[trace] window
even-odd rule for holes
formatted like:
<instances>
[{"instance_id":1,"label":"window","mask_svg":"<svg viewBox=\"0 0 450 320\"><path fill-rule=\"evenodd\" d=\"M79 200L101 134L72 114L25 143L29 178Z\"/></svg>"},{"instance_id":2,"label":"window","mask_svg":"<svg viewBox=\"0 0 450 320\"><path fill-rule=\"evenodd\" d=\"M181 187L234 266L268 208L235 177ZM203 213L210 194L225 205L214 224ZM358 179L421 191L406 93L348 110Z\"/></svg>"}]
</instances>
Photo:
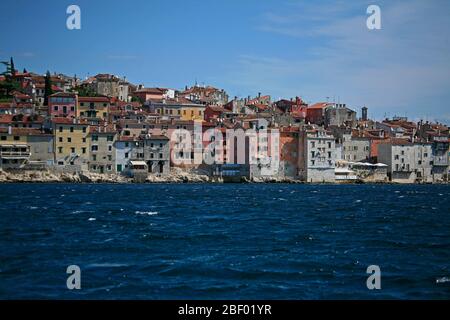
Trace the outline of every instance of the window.
<instances>
[{"instance_id":1,"label":"window","mask_svg":"<svg viewBox=\"0 0 450 320\"><path fill-rule=\"evenodd\" d=\"M150 153L150 158L153 159L154 158L154 154L152 153Z\"/></svg>"},{"instance_id":2,"label":"window","mask_svg":"<svg viewBox=\"0 0 450 320\"><path fill-rule=\"evenodd\" d=\"M107 141L113 141L114 137L115 136L109 136L111 135L107 136Z\"/></svg>"},{"instance_id":3,"label":"window","mask_svg":"<svg viewBox=\"0 0 450 320\"><path fill-rule=\"evenodd\" d=\"M108 151L111 152L112 150L112 145L108 145Z\"/></svg>"},{"instance_id":4,"label":"window","mask_svg":"<svg viewBox=\"0 0 450 320\"><path fill-rule=\"evenodd\" d=\"M159 158L162 159L163 158L163 154L161 153L159 153Z\"/></svg>"},{"instance_id":5,"label":"window","mask_svg":"<svg viewBox=\"0 0 450 320\"><path fill-rule=\"evenodd\" d=\"M58 153L62 153L63 152L63 148L62 147L58 147Z\"/></svg>"},{"instance_id":6,"label":"window","mask_svg":"<svg viewBox=\"0 0 450 320\"><path fill-rule=\"evenodd\" d=\"M98 141L98 136L94 135L91 137L92 142L93 141Z\"/></svg>"},{"instance_id":7,"label":"window","mask_svg":"<svg viewBox=\"0 0 450 320\"><path fill-rule=\"evenodd\" d=\"M125 157L124 155L125 158L129 158L129 153L125 153Z\"/></svg>"},{"instance_id":8,"label":"window","mask_svg":"<svg viewBox=\"0 0 450 320\"><path fill-rule=\"evenodd\" d=\"M92 160L95 161L96 161L97 157L96 159L96 155L92 155Z\"/></svg>"},{"instance_id":9,"label":"window","mask_svg":"<svg viewBox=\"0 0 450 320\"><path fill-rule=\"evenodd\" d=\"M58 111L58 106L54 106L54 111Z\"/></svg>"},{"instance_id":10,"label":"window","mask_svg":"<svg viewBox=\"0 0 450 320\"><path fill-rule=\"evenodd\" d=\"M152 149L154 147L154 143L151 143L150 146Z\"/></svg>"},{"instance_id":11,"label":"window","mask_svg":"<svg viewBox=\"0 0 450 320\"><path fill-rule=\"evenodd\" d=\"M70 132L74 132L74 128L72 127L70 127Z\"/></svg>"},{"instance_id":12,"label":"window","mask_svg":"<svg viewBox=\"0 0 450 320\"><path fill-rule=\"evenodd\" d=\"M108 161L112 161L112 156L110 155L107 156Z\"/></svg>"},{"instance_id":13,"label":"window","mask_svg":"<svg viewBox=\"0 0 450 320\"><path fill-rule=\"evenodd\" d=\"M163 146L162 142L161 144L160 142L160 148L164 147Z\"/></svg>"},{"instance_id":14,"label":"window","mask_svg":"<svg viewBox=\"0 0 450 320\"><path fill-rule=\"evenodd\" d=\"M129 147L129 143L127 141L125 144L125 147Z\"/></svg>"},{"instance_id":15,"label":"window","mask_svg":"<svg viewBox=\"0 0 450 320\"><path fill-rule=\"evenodd\" d=\"M63 127L61 125L59 128L59 132L63 132Z\"/></svg>"},{"instance_id":16,"label":"window","mask_svg":"<svg viewBox=\"0 0 450 320\"><path fill-rule=\"evenodd\" d=\"M85 143L86 143L86 138L82 138L82 142Z\"/></svg>"},{"instance_id":17,"label":"window","mask_svg":"<svg viewBox=\"0 0 450 320\"><path fill-rule=\"evenodd\" d=\"M5 136L1 136L1 140L4 141L5 141L7 137Z\"/></svg>"},{"instance_id":18,"label":"window","mask_svg":"<svg viewBox=\"0 0 450 320\"><path fill-rule=\"evenodd\" d=\"M75 148L73 146L71 149L71 153L75 153Z\"/></svg>"},{"instance_id":19,"label":"window","mask_svg":"<svg viewBox=\"0 0 450 320\"><path fill-rule=\"evenodd\" d=\"M73 107L70 108L73 113L75 111L75 107L71 106Z\"/></svg>"},{"instance_id":20,"label":"window","mask_svg":"<svg viewBox=\"0 0 450 320\"><path fill-rule=\"evenodd\" d=\"M92 145L91 147L91 151L98 151L98 146L96 145Z\"/></svg>"},{"instance_id":21,"label":"window","mask_svg":"<svg viewBox=\"0 0 450 320\"><path fill-rule=\"evenodd\" d=\"M83 127L82 132L85 133L86 133L87 128L85 127Z\"/></svg>"},{"instance_id":22,"label":"window","mask_svg":"<svg viewBox=\"0 0 450 320\"><path fill-rule=\"evenodd\" d=\"M71 143L72 141L70 137L68 137L67 140L67 142Z\"/></svg>"},{"instance_id":23,"label":"window","mask_svg":"<svg viewBox=\"0 0 450 320\"><path fill-rule=\"evenodd\" d=\"M18 136L14 136L13 140L14 139L16 141L20 140L20 137Z\"/></svg>"},{"instance_id":24,"label":"window","mask_svg":"<svg viewBox=\"0 0 450 320\"><path fill-rule=\"evenodd\" d=\"M83 147L82 149L82 153L85 154L86 152L86 147Z\"/></svg>"}]
</instances>

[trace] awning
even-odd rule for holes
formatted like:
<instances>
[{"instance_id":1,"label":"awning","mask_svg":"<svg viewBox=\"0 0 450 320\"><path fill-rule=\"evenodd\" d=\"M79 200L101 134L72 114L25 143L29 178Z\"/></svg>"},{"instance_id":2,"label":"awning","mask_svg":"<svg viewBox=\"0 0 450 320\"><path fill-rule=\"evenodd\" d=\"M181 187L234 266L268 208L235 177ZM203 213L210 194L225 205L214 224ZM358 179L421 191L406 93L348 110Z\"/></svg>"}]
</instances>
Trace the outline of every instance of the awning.
<instances>
[{"instance_id":1,"label":"awning","mask_svg":"<svg viewBox=\"0 0 450 320\"><path fill-rule=\"evenodd\" d=\"M133 166L147 166L146 162L142 161L130 161L130 164Z\"/></svg>"}]
</instances>

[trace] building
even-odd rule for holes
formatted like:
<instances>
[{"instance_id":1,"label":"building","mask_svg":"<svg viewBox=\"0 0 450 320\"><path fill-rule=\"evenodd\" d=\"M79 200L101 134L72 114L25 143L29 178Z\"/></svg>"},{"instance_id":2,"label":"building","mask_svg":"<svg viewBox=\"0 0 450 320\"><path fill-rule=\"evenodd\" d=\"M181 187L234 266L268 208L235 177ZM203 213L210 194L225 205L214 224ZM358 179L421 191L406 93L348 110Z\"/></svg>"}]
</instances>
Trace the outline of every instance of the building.
<instances>
[{"instance_id":1,"label":"building","mask_svg":"<svg viewBox=\"0 0 450 320\"><path fill-rule=\"evenodd\" d=\"M209 105L217 105L222 106L228 103L228 96L224 89L218 89L211 86L201 86L195 85L190 88L185 87L185 90L179 93L179 97L185 98L189 100L198 104Z\"/></svg>"},{"instance_id":2,"label":"building","mask_svg":"<svg viewBox=\"0 0 450 320\"><path fill-rule=\"evenodd\" d=\"M169 119L171 118L183 120L204 120L204 113L206 106L202 104L195 103L187 99L183 98L176 98L174 99L148 100L145 105L149 108L150 112L159 114L163 118Z\"/></svg>"},{"instance_id":3,"label":"building","mask_svg":"<svg viewBox=\"0 0 450 320\"><path fill-rule=\"evenodd\" d=\"M49 96L48 105L48 115L55 117L76 117L77 115L78 96L74 93L59 92Z\"/></svg>"},{"instance_id":4,"label":"building","mask_svg":"<svg viewBox=\"0 0 450 320\"><path fill-rule=\"evenodd\" d=\"M321 102L308 106L306 110L306 122L310 124L314 124L323 126L326 123L325 118L325 110L329 107L333 105L332 103L325 102Z\"/></svg>"},{"instance_id":5,"label":"building","mask_svg":"<svg viewBox=\"0 0 450 320\"><path fill-rule=\"evenodd\" d=\"M117 136L117 133L114 126L103 124L105 125L94 126L90 126L88 138L89 144L89 160L88 167L89 171L103 174L104 173L111 173L115 172L116 168L114 144Z\"/></svg>"},{"instance_id":6,"label":"building","mask_svg":"<svg viewBox=\"0 0 450 320\"><path fill-rule=\"evenodd\" d=\"M135 149L139 146L137 138L130 136L118 136L114 142L115 160L115 171L118 173L122 173L126 174L129 171L130 161L135 153Z\"/></svg>"},{"instance_id":7,"label":"building","mask_svg":"<svg viewBox=\"0 0 450 320\"><path fill-rule=\"evenodd\" d=\"M142 136L140 142L138 150L142 148L142 155L138 158L143 159L147 165L148 169L148 173L152 174L165 175L170 173L170 142L168 137L163 135L150 135L152 134Z\"/></svg>"},{"instance_id":8,"label":"building","mask_svg":"<svg viewBox=\"0 0 450 320\"><path fill-rule=\"evenodd\" d=\"M357 133L350 132L343 134L342 138L342 142L341 159L344 160L356 162L367 161L370 157L371 143L369 138L362 136L358 136Z\"/></svg>"},{"instance_id":9,"label":"building","mask_svg":"<svg viewBox=\"0 0 450 320\"><path fill-rule=\"evenodd\" d=\"M443 181L449 182L449 152L448 154L449 146L449 140L448 135L441 134L443 135L435 135L432 140L433 169L432 172L434 181L445 182Z\"/></svg>"},{"instance_id":10,"label":"building","mask_svg":"<svg viewBox=\"0 0 450 320\"><path fill-rule=\"evenodd\" d=\"M357 117L357 113L345 106L347 104L332 104L324 109L325 123L325 127L334 126L345 126L351 128L356 125Z\"/></svg>"},{"instance_id":11,"label":"building","mask_svg":"<svg viewBox=\"0 0 450 320\"><path fill-rule=\"evenodd\" d=\"M312 183L331 182L335 182L335 167L336 155L335 138L326 131L322 129L314 129L310 130L304 130L300 131L299 140L299 175L301 180Z\"/></svg>"},{"instance_id":12,"label":"building","mask_svg":"<svg viewBox=\"0 0 450 320\"><path fill-rule=\"evenodd\" d=\"M101 97L79 97L78 100L77 117L90 120L96 121L105 120L108 118L108 114L110 106L110 99L105 96Z\"/></svg>"},{"instance_id":13,"label":"building","mask_svg":"<svg viewBox=\"0 0 450 320\"><path fill-rule=\"evenodd\" d=\"M72 118L53 118L52 125L54 138L55 164L58 166L64 166L72 170L78 171L83 170L87 170L89 158L89 143L88 139L89 129L89 123L84 119Z\"/></svg>"},{"instance_id":14,"label":"building","mask_svg":"<svg viewBox=\"0 0 450 320\"><path fill-rule=\"evenodd\" d=\"M293 178L298 177L299 167L299 127L288 127L280 129L279 151L280 159L280 165L279 172L280 176L285 177L289 177Z\"/></svg>"},{"instance_id":15,"label":"building","mask_svg":"<svg viewBox=\"0 0 450 320\"><path fill-rule=\"evenodd\" d=\"M24 168L30 159L31 153L30 147L27 143L27 136L23 131L27 129L21 129L9 127L7 128L0 128L0 168L5 169L17 169Z\"/></svg>"},{"instance_id":16,"label":"building","mask_svg":"<svg viewBox=\"0 0 450 320\"><path fill-rule=\"evenodd\" d=\"M428 143L413 143L404 139L393 138L387 143L383 143L378 146L378 161L387 165L388 165L388 176L392 182L405 183L428 182L434 181L432 173L433 165L432 144Z\"/></svg>"},{"instance_id":17,"label":"building","mask_svg":"<svg viewBox=\"0 0 450 320\"><path fill-rule=\"evenodd\" d=\"M175 90L171 89L163 88L142 88L140 89L135 91L132 95L136 97L143 103L149 100L175 99Z\"/></svg>"}]
</instances>

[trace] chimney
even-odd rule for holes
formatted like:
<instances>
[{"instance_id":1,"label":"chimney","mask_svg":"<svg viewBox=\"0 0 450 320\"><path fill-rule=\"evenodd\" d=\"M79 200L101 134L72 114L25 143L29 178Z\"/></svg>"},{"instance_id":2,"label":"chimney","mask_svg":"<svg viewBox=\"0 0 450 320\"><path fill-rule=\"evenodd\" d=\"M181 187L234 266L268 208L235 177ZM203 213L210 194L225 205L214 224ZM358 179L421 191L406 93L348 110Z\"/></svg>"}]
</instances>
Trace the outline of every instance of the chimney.
<instances>
[{"instance_id":1,"label":"chimney","mask_svg":"<svg viewBox=\"0 0 450 320\"><path fill-rule=\"evenodd\" d=\"M12 127L10 124L8 127L8 135L12 135Z\"/></svg>"},{"instance_id":2,"label":"chimney","mask_svg":"<svg viewBox=\"0 0 450 320\"><path fill-rule=\"evenodd\" d=\"M262 97L261 96L261 92L258 92L258 98Z\"/></svg>"}]
</instances>

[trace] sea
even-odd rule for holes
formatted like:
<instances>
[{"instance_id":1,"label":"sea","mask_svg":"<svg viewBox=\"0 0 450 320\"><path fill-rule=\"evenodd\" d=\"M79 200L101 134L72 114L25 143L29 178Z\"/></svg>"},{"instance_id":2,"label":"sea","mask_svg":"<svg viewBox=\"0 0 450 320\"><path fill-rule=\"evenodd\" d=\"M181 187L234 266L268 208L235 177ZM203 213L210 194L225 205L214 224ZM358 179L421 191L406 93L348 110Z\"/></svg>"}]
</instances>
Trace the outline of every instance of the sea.
<instances>
[{"instance_id":1,"label":"sea","mask_svg":"<svg viewBox=\"0 0 450 320\"><path fill-rule=\"evenodd\" d=\"M273 300L336 299L450 299L450 185L386 185L238 184L37 184L0 184L0 299L269 299Z\"/></svg>"}]
</instances>

